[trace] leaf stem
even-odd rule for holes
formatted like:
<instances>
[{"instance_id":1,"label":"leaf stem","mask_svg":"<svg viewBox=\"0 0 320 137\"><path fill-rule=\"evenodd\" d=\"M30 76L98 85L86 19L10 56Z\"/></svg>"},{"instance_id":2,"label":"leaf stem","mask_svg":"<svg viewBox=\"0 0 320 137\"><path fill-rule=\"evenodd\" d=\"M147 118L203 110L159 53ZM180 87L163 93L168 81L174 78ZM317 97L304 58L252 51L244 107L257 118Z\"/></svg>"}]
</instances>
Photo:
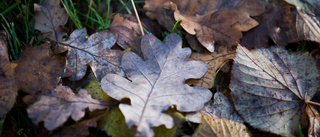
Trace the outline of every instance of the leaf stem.
<instances>
[{"instance_id":1,"label":"leaf stem","mask_svg":"<svg viewBox=\"0 0 320 137\"><path fill-rule=\"evenodd\" d=\"M315 102L311 101L305 100L305 103L312 104L313 105L320 106L320 103Z\"/></svg>"}]
</instances>

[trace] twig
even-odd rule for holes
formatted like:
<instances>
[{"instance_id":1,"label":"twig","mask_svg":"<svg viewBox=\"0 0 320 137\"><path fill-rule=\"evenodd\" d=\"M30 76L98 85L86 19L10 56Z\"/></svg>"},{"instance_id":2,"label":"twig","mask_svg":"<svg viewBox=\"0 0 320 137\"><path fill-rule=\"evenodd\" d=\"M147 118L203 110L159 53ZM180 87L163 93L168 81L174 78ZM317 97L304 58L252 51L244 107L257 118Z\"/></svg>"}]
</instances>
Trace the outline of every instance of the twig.
<instances>
[{"instance_id":1,"label":"twig","mask_svg":"<svg viewBox=\"0 0 320 137\"><path fill-rule=\"evenodd\" d=\"M133 0L131 0L132 4L133 7L136 15L136 17L138 21L142 34L142 36L144 36L144 32L141 24L140 19L138 14Z\"/></svg>"}]
</instances>

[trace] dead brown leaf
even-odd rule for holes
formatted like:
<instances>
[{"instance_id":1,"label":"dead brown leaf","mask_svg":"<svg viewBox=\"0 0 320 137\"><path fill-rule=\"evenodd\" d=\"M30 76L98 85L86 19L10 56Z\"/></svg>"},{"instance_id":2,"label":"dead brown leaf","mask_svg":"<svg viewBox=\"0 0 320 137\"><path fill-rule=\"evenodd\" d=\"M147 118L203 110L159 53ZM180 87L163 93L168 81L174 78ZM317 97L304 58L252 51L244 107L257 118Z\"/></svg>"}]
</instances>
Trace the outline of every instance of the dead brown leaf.
<instances>
[{"instance_id":1,"label":"dead brown leaf","mask_svg":"<svg viewBox=\"0 0 320 137\"><path fill-rule=\"evenodd\" d=\"M237 51L235 55L232 71L231 82L230 87L236 110L242 116L244 120L255 128L277 134L284 133L295 135L297 132L299 121L301 113L307 104L313 104L314 102L310 101L318 91L320 83L319 79L320 77L319 71L315 65L315 61L309 53L302 53L298 52L294 53L289 53L282 47L272 47L267 49L263 48L250 51L242 46L238 45Z\"/></svg>"},{"instance_id":2,"label":"dead brown leaf","mask_svg":"<svg viewBox=\"0 0 320 137\"><path fill-rule=\"evenodd\" d=\"M110 31L116 34L118 34L117 44L122 48L125 49L130 48L134 46L140 46L140 42L142 34L141 33L139 25L135 17L132 16L134 15L125 15L126 18L121 17L118 13L114 18L109 28Z\"/></svg>"},{"instance_id":3,"label":"dead brown leaf","mask_svg":"<svg viewBox=\"0 0 320 137\"><path fill-rule=\"evenodd\" d=\"M240 39L242 35L241 31L247 31L252 28L258 25L258 22L251 18L250 16L256 16L264 12L264 7L259 1L253 0L243 0L235 2L229 2L228 0L222 1L195 0L187 1L176 0L171 2L167 0L152 0L150 1L146 1L146 5L143 7L148 11L146 15L152 18L156 18L161 25L164 22L170 22L170 20L165 18L168 16L173 16L164 14L163 12L167 13L166 9L170 9L174 11L174 16L175 20L181 19L180 25L191 35L196 35L198 40L205 48L211 52L215 51L214 50L214 45L217 43L231 47L231 46L236 45L236 41Z\"/></svg>"},{"instance_id":4,"label":"dead brown leaf","mask_svg":"<svg viewBox=\"0 0 320 137\"><path fill-rule=\"evenodd\" d=\"M121 58L123 54L123 52L119 50L111 50L111 48L115 43L118 36L108 31L103 31L92 34L87 40L86 37L87 33L86 29L77 29L72 33L67 41L59 45L65 48L69 51L66 56L67 60L67 67L72 68L73 74L69 79L73 81L81 79L86 73L87 69L87 65L89 64L98 80L100 81L102 77L109 73L115 73L120 75L124 75L122 70L120 67Z\"/></svg>"},{"instance_id":5,"label":"dead brown leaf","mask_svg":"<svg viewBox=\"0 0 320 137\"><path fill-rule=\"evenodd\" d=\"M90 112L96 109L103 109L107 108L107 104L103 101L99 101L91 98L91 97L87 90L81 89L78 92L78 94L73 93L73 91L68 87L62 86L58 86L53 90L48 90L43 94L38 96L39 100L27 108L28 115L32 120L35 125L41 121L44 121L44 125L48 130L52 130L60 126L67 120L70 115L73 120L77 121L84 117L86 108L89 108Z\"/></svg>"},{"instance_id":6,"label":"dead brown leaf","mask_svg":"<svg viewBox=\"0 0 320 137\"><path fill-rule=\"evenodd\" d=\"M311 14L307 14L295 9L294 7L285 2L272 1L272 3L267 4L266 11L261 17L259 15L260 25L253 29L243 36L242 41L241 39L241 44L249 49L263 47L268 47L270 42L270 41L280 46L285 46L289 43L295 43L299 41L305 40L312 41L320 43L320 25L319 21L320 16L316 17L317 16Z\"/></svg>"},{"instance_id":7,"label":"dead brown leaf","mask_svg":"<svg viewBox=\"0 0 320 137\"><path fill-rule=\"evenodd\" d=\"M178 111L187 112L200 110L206 102L210 99L212 95L210 91L202 87L191 87L185 84L185 80L191 78L199 78L205 74L207 67L205 63L198 61L187 61L187 60L191 53L190 49L181 47L182 41L180 37L176 34L171 34L167 36L163 43L154 36L149 34L142 37L141 48L145 61L133 52L126 52L123 56L121 65L127 75L127 79L115 74L107 74L102 80L102 89L110 96L118 100L126 98L130 98L130 105L126 104L120 104L119 107L126 119L126 123L130 129L133 125L137 126L138 136L153 136L154 134L151 127L163 125L167 128L172 128L174 124L171 116L162 112L168 109L170 106L175 105Z\"/></svg>"},{"instance_id":8,"label":"dead brown leaf","mask_svg":"<svg viewBox=\"0 0 320 137\"><path fill-rule=\"evenodd\" d=\"M169 4L168 0L146 0L143 8L147 11L146 14L147 16L153 20L155 20L155 19L168 30L171 30L173 27L175 23L175 20L173 15L173 11L171 11L170 2ZM179 3L182 1L180 0L171 0L171 2L175 3Z\"/></svg>"},{"instance_id":9,"label":"dead brown leaf","mask_svg":"<svg viewBox=\"0 0 320 137\"><path fill-rule=\"evenodd\" d=\"M209 53L211 52L203 53L199 53L193 52L190 58L193 60L197 60L205 62L207 65L208 63L208 70L206 74L200 79L193 79L187 80L186 84L192 84L196 86L199 86L204 87L209 89L213 87L215 75L217 70L223 65L226 63L228 63L229 59L233 59L234 55L234 51L229 51L226 46L222 46L224 47L220 47L218 52Z\"/></svg>"},{"instance_id":10,"label":"dead brown leaf","mask_svg":"<svg viewBox=\"0 0 320 137\"><path fill-rule=\"evenodd\" d=\"M241 123L227 119L223 118L219 119L213 117L209 115L204 115L200 126L197 129L194 135L192 136L197 137L249 137L251 136L248 129L247 128L243 123Z\"/></svg>"},{"instance_id":11,"label":"dead brown leaf","mask_svg":"<svg viewBox=\"0 0 320 137\"><path fill-rule=\"evenodd\" d=\"M66 31L59 27L66 24L68 20L69 16L66 11L63 7L60 7L60 1L58 0L44 0L41 5L36 4L34 5L35 19L35 23L34 28L42 32L43 33L39 36L42 38L46 36L57 41L62 41L62 36L66 35ZM52 33L50 34L47 33Z\"/></svg>"},{"instance_id":12,"label":"dead brown leaf","mask_svg":"<svg viewBox=\"0 0 320 137\"><path fill-rule=\"evenodd\" d=\"M97 121L103 117L105 115L103 114L98 116L97 116L90 119L79 122L71 126L65 127L60 131L59 132L52 135L52 137L86 137L90 135L88 128L91 127L96 127L97 125Z\"/></svg>"},{"instance_id":13,"label":"dead brown leaf","mask_svg":"<svg viewBox=\"0 0 320 137\"><path fill-rule=\"evenodd\" d=\"M309 118L309 125L308 136L311 137L319 137L320 135L320 119L319 112L313 107L315 106L307 105L306 110L307 113Z\"/></svg>"},{"instance_id":14,"label":"dead brown leaf","mask_svg":"<svg viewBox=\"0 0 320 137\"><path fill-rule=\"evenodd\" d=\"M53 55L49 44L43 44L36 47L31 47L27 48L21 53L18 61L15 62L19 65L15 68L16 74L16 78L18 82L18 87L25 92L32 94L43 92L49 89L54 89L63 73L65 63L65 59L59 55Z\"/></svg>"},{"instance_id":15,"label":"dead brown leaf","mask_svg":"<svg viewBox=\"0 0 320 137\"><path fill-rule=\"evenodd\" d=\"M17 90L17 84L16 80L14 76L15 75L14 70L14 69L16 66L16 64L12 63L10 63L9 58L7 46L7 37L4 31L0 31L0 118L1 118L12 108L14 104L18 93Z\"/></svg>"}]
</instances>

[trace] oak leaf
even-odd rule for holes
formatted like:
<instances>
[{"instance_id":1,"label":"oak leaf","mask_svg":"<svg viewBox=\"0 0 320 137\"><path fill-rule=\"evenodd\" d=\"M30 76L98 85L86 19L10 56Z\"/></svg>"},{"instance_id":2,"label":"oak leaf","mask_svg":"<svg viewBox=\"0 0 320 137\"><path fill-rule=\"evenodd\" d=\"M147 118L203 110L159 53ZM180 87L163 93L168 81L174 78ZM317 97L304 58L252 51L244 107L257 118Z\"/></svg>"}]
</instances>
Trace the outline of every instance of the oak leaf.
<instances>
[{"instance_id":1,"label":"oak leaf","mask_svg":"<svg viewBox=\"0 0 320 137\"><path fill-rule=\"evenodd\" d=\"M73 81L79 80L86 74L87 68L87 64L89 64L98 80L100 81L102 77L109 73L116 73L124 76L122 69L120 67L121 58L123 54L123 52L119 50L111 50L111 48L115 43L118 36L108 31L103 31L92 34L86 41L86 37L87 33L86 29L77 29L72 33L67 41L59 45L65 48L69 51L66 56L67 60L66 66L73 70L73 75L69 79Z\"/></svg>"},{"instance_id":2,"label":"oak leaf","mask_svg":"<svg viewBox=\"0 0 320 137\"><path fill-rule=\"evenodd\" d=\"M275 43L276 45L285 46L289 43L295 43L303 40L312 41L320 43L320 25L319 21L320 15L316 16L313 14L308 14L300 11L296 9L292 6L285 2L274 1L267 4L266 10L264 14L256 18L260 19L260 25L253 29L243 36L242 41L241 39L241 44L249 49L263 47L268 47L270 43Z\"/></svg>"},{"instance_id":3,"label":"oak leaf","mask_svg":"<svg viewBox=\"0 0 320 137\"><path fill-rule=\"evenodd\" d=\"M28 115L32 120L35 125L41 121L44 121L44 125L48 130L52 130L60 126L67 120L69 116L76 121L80 120L85 114L85 110L87 107L91 111L98 109L103 109L107 108L106 102L92 99L90 95L87 91L88 90L80 89L76 95L73 91L68 87L62 86L58 86L53 90L48 90L44 93L38 96L39 100L27 108Z\"/></svg>"},{"instance_id":4,"label":"oak leaf","mask_svg":"<svg viewBox=\"0 0 320 137\"><path fill-rule=\"evenodd\" d=\"M278 134L282 133L295 134L301 113L307 104L314 104L314 102L310 101L319 89L320 82L319 79L319 72L311 55L307 53L289 53L282 47L272 47L267 49L263 48L250 51L240 45L238 45L234 60L232 71L231 82L230 87L236 110L242 116L244 120L254 127L264 131L267 131Z\"/></svg>"},{"instance_id":5,"label":"oak leaf","mask_svg":"<svg viewBox=\"0 0 320 137\"><path fill-rule=\"evenodd\" d=\"M251 18L250 16L256 16L264 12L264 6L259 1L253 0L242 0L235 2L229 2L228 0L220 1L197 1L199 0L183 1L179 0L173 1L163 0L152 0L149 2L146 1L146 5L144 7L148 12L145 14L148 16L156 16L156 20L165 19L162 11L166 9L174 11L174 16L175 20L181 20L180 24L190 35L195 35L199 41L205 48L211 52L215 51L214 50L214 45L217 43L231 47L231 46L236 45L236 41L240 39L242 35L241 31L247 31L252 28L258 25L258 22ZM170 23L170 20L159 21L160 24L166 21ZM159 11L154 10L160 8L164 8ZM160 1L164 4L153 4L156 3L160 3Z\"/></svg>"},{"instance_id":6,"label":"oak leaf","mask_svg":"<svg viewBox=\"0 0 320 137\"><path fill-rule=\"evenodd\" d=\"M224 94L220 92L216 92L214 95L213 104L212 102L208 102L203 109L195 113L190 113L186 115L186 119L192 122L196 123L200 123L203 116L204 115L210 116L213 118L219 119L223 118L238 122L243 123L243 121L241 117L235 112L233 107L230 103L226 96L224 96Z\"/></svg>"},{"instance_id":7,"label":"oak leaf","mask_svg":"<svg viewBox=\"0 0 320 137\"><path fill-rule=\"evenodd\" d=\"M17 84L16 80L14 76L15 75L14 70L17 64L11 63L10 64L9 57L7 46L7 37L4 31L0 31L0 118L2 118L13 106L15 102L16 98L18 94Z\"/></svg>"},{"instance_id":8,"label":"oak leaf","mask_svg":"<svg viewBox=\"0 0 320 137\"><path fill-rule=\"evenodd\" d=\"M199 53L193 52L190 58L193 60L199 60L205 62L207 65L208 63L208 70L206 74L200 79L191 79L187 81L188 84L192 84L196 86L199 86L204 87L209 89L213 87L215 75L217 70L223 65L229 61L229 59L233 59L234 55L234 51L229 51L226 46L222 46L224 47L220 47L218 52L209 53L211 52L203 53Z\"/></svg>"},{"instance_id":9,"label":"oak leaf","mask_svg":"<svg viewBox=\"0 0 320 137\"><path fill-rule=\"evenodd\" d=\"M18 88L30 94L34 94L38 92L43 92L49 89L54 89L59 81L59 77L61 77L64 71L65 59L59 55L53 55L49 44L42 44L42 45L35 47L26 48L20 55L19 60L15 62L19 65L15 69L16 74L16 78L18 82Z\"/></svg>"},{"instance_id":10,"label":"oak leaf","mask_svg":"<svg viewBox=\"0 0 320 137\"><path fill-rule=\"evenodd\" d=\"M35 22L34 28L42 32L41 37L47 36L48 35L48 37L58 41L62 41L63 36L66 35L66 31L59 27L66 24L68 20L69 16L66 10L62 7L60 7L60 1L58 0L46 0L40 5L36 4L34 5L35 19L34 18ZM45 33L51 33L51 34L47 34Z\"/></svg>"},{"instance_id":11,"label":"oak leaf","mask_svg":"<svg viewBox=\"0 0 320 137\"><path fill-rule=\"evenodd\" d=\"M166 37L163 43L152 35L148 34L142 38L141 45L144 61L139 56L132 52L127 52L123 55L121 65L128 79L127 79L115 74L107 74L102 80L102 89L110 96L118 100L129 98L130 100L130 105L126 104L120 104L119 107L125 117L128 127L137 126L137 136L153 136L154 134L151 128L152 127L163 125L167 128L172 128L174 124L172 119L169 115L162 112L168 109L170 106L175 105L178 111L187 112L200 110L206 102L210 99L212 95L210 91L202 87L191 87L185 84L185 80L191 78L199 78L204 75L207 70L207 67L205 63L198 61L187 61L192 51L188 48L181 48L182 42L181 38L176 34L171 34Z\"/></svg>"},{"instance_id":12,"label":"oak leaf","mask_svg":"<svg viewBox=\"0 0 320 137\"><path fill-rule=\"evenodd\" d=\"M248 129L247 128L243 123L241 123L227 119L223 118L219 119L213 117L209 115L204 115L200 126L197 129L194 135L192 136L197 137L241 137L249 137L251 136Z\"/></svg>"},{"instance_id":13,"label":"oak leaf","mask_svg":"<svg viewBox=\"0 0 320 137\"><path fill-rule=\"evenodd\" d=\"M127 15L126 18L121 17L118 13L114 18L109 28L110 31L116 34L118 34L117 44L124 49L130 48L136 46L140 46L141 34L140 28L138 23L136 19L134 17Z\"/></svg>"}]
</instances>

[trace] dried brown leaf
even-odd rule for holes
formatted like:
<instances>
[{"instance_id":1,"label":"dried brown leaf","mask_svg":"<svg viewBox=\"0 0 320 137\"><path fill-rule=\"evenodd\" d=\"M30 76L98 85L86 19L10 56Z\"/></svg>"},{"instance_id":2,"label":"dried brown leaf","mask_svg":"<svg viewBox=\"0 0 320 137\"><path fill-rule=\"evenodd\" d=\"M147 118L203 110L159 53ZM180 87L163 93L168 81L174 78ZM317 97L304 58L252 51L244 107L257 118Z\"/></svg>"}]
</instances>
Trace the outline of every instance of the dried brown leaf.
<instances>
[{"instance_id":1,"label":"dried brown leaf","mask_svg":"<svg viewBox=\"0 0 320 137\"><path fill-rule=\"evenodd\" d=\"M15 62L19 65L15 69L16 74L16 78L18 82L18 88L30 94L34 94L38 92L43 92L49 89L54 89L59 81L59 77L61 77L64 71L65 59L59 55L53 55L49 44L43 44L39 46L27 48L21 53L18 61Z\"/></svg>"},{"instance_id":2,"label":"dried brown leaf","mask_svg":"<svg viewBox=\"0 0 320 137\"><path fill-rule=\"evenodd\" d=\"M320 24L319 20L320 16L316 16L311 14L307 14L295 9L294 7L285 2L281 2L273 1L273 3L269 3L266 9L266 13L259 17L260 25L255 28L251 30L245 35L242 37L241 44L249 49L263 47L269 47L270 40L277 45L285 46L289 43L295 43L299 41L305 40L312 41L320 43Z\"/></svg>"},{"instance_id":3,"label":"dried brown leaf","mask_svg":"<svg viewBox=\"0 0 320 137\"><path fill-rule=\"evenodd\" d=\"M105 115L103 114L98 116L97 116L90 119L79 122L71 126L65 127L60 131L59 132L52 135L52 137L86 137L90 135L88 128L91 127L96 127L97 125L97 121L103 117Z\"/></svg>"},{"instance_id":4,"label":"dried brown leaf","mask_svg":"<svg viewBox=\"0 0 320 137\"><path fill-rule=\"evenodd\" d=\"M258 25L258 22L251 18L250 16L256 16L264 12L264 7L259 1L253 0L241 0L234 2L230 2L227 0L216 1L204 0L199 1L197 0L184 1L180 0L176 0L171 2L167 0L152 0L150 1L146 1L146 5L143 7L148 11L146 15L152 18L154 17L158 20L161 25L164 22L170 22L170 20L166 19L168 15L170 19L172 15L163 14L168 12L166 9L170 9L174 11L174 16L175 20L181 19L180 25L191 35L196 35L198 40L205 48L211 52L215 51L214 50L214 44L219 43L230 47L236 45L236 41L240 39L242 35L241 31L247 31L252 28ZM159 11L155 9L161 9ZM159 4L162 2L164 4Z\"/></svg>"},{"instance_id":5,"label":"dried brown leaf","mask_svg":"<svg viewBox=\"0 0 320 137\"><path fill-rule=\"evenodd\" d=\"M192 136L199 137L249 137L251 136L248 129L247 128L243 123L241 123L227 119L223 118L219 119L213 117L209 115L204 115L200 126L197 129L194 135Z\"/></svg>"},{"instance_id":6,"label":"dried brown leaf","mask_svg":"<svg viewBox=\"0 0 320 137\"><path fill-rule=\"evenodd\" d=\"M85 38L87 34L86 29L77 29L72 33L67 41L60 45L68 50L67 57L66 55L67 61L67 67L72 68L73 74L69 79L73 81L81 79L85 74L87 70L87 65L89 64L98 80L100 81L102 77L109 73L115 73L120 75L124 75L122 70L120 67L121 58L123 54L123 52L119 50L111 50L111 48L115 43L118 36L108 31L103 31L92 34L88 39Z\"/></svg>"},{"instance_id":7,"label":"dried brown leaf","mask_svg":"<svg viewBox=\"0 0 320 137\"><path fill-rule=\"evenodd\" d=\"M147 16L153 20L157 19L156 20L160 23L159 24L163 25L166 29L171 31L175 23L175 20L173 15L173 11L171 11L170 3L169 4L168 0L146 0L143 8L147 11L146 14ZM182 0L172 0L169 2L178 3L182 2L180 1Z\"/></svg>"},{"instance_id":8,"label":"dried brown leaf","mask_svg":"<svg viewBox=\"0 0 320 137\"><path fill-rule=\"evenodd\" d=\"M288 53L283 47L273 47L266 49L258 49L250 51L243 47L238 45L237 51L235 55L232 71L231 82L230 87L236 110L243 118L247 122L254 127L264 131L268 131L276 134L285 133L295 135L301 113L305 107L319 89L320 82L319 80L320 74L311 55L307 53Z\"/></svg>"},{"instance_id":9,"label":"dried brown leaf","mask_svg":"<svg viewBox=\"0 0 320 137\"><path fill-rule=\"evenodd\" d=\"M207 67L205 63L198 61L186 61L191 54L191 50L187 48L181 48L182 40L177 34L171 34L167 36L163 43L152 35L148 34L142 38L141 47L145 60L142 60L139 56L132 52L126 52L123 56L121 65L127 75L127 79L115 74L107 74L102 80L101 84L104 91L110 96L118 100L129 98L131 104L120 104L119 107L125 117L128 127L137 126L138 136L153 136L154 134L151 128L164 124L168 128L172 128L174 124L172 117L162 112L168 109L170 106L175 105L178 111L187 112L200 110L206 102L210 99L212 95L210 91L202 87L191 87L185 84L185 80L191 78L199 78L205 74Z\"/></svg>"},{"instance_id":10,"label":"dried brown leaf","mask_svg":"<svg viewBox=\"0 0 320 137\"><path fill-rule=\"evenodd\" d=\"M14 69L16 66L16 64L12 63L10 63L9 58L7 46L7 37L4 31L0 31L0 118L1 118L12 108L14 104L18 93L17 90L17 84L16 80L14 76L15 75L14 70Z\"/></svg>"},{"instance_id":11,"label":"dried brown leaf","mask_svg":"<svg viewBox=\"0 0 320 137\"><path fill-rule=\"evenodd\" d=\"M306 111L308 115L309 119L309 125L308 136L311 137L319 137L320 135L320 118L319 113L313 106L309 105L306 107Z\"/></svg>"},{"instance_id":12,"label":"dried brown leaf","mask_svg":"<svg viewBox=\"0 0 320 137\"><path fill-rule=\"evenodd\" d=\"M187 119L192 122L196 123L200 123L203 115L207 115L217 119L223 118L238 122L243 123L243 122L242 118L238 116L238 114L234 111L233 104L232 106L226 96L222 95L224 94L220 92L216 92L214 95L213 104L212 102L208 102L203 109L195 113L190 113L186 115L186 119Z\"/></svg>"},{"instance_id":13,"label":"dried brown leaf","mask_svg":"<svg viewBox=\"0 0 320 137\"><path fill-rule=\"evenodd\" d=\"M92 99L90 95L87 91L88 90L80 89L76 95L73 91L68 87L62 86L57 86L57 88L53 90L48 90L43 94L38 96L39 100L32 105L27 108L28 115L32 120L35 125L41 121L44 121L44 125L48 130L52 130L60 126L67 120L70 115L73 120L77 121L84 117L86 108L89 108L90 112L96 109L102 109L107 108L106 102Z\"/></svg>"},{"instance_id":14,"label":"dried brown leaf","mask_svg":"<svg viewBox=\"0 0 320 137\"><path fill-rule=\"evenodd\" d=\"M59 27L66 24L68 20L69 16L65 9L62 7L60 7L60 1L58 0L46 0L40 5L36 4L34 5L35 9L34 8L35 16L35 23L34 28L42 32L43 33L39 36L42 37L48 36L48 37L58 41L62 41L62 36L66 35L66 31ZM52 34L47 34L47 33L51 33Z\"/></svg>"},{"instance_id":15,"label":"dried brown leaf","mask_svg":"<svg viewBox=\"0 0 320 137\"><path fill-rule=\"evenodd\" d=\"M136 19L131 15L126 15L127 18L122 18L118 13L114 18L110 26L109 25L109 30L115 34L118 34L118 38L117 43L121 48L125 49L130 48L134 46L140 46L141 34L140 28L138 23Z\"/></svg>"},{"instance_id":16,"label":"dried brown leaf","mask_svg":"<svg viewBox=\"0 0 320 137\"><path fill-rule=\"evenodd\" d=\"M218 52L208 53L210 52L204 53L199 53L193 52L190 58L193 60L197 60L205 62L207 65L208 63L208 70L206 74L200 79L193 79L187 80L188 85L189 84L192 84L196 86L199 86L204 87L209 89L213 87L215 75L216 71L223 65L229 61L229 59L233 59L234 55L234 51L229 51L225 45L224 47L220 47Z\"/></svg>"}]
</instances>

